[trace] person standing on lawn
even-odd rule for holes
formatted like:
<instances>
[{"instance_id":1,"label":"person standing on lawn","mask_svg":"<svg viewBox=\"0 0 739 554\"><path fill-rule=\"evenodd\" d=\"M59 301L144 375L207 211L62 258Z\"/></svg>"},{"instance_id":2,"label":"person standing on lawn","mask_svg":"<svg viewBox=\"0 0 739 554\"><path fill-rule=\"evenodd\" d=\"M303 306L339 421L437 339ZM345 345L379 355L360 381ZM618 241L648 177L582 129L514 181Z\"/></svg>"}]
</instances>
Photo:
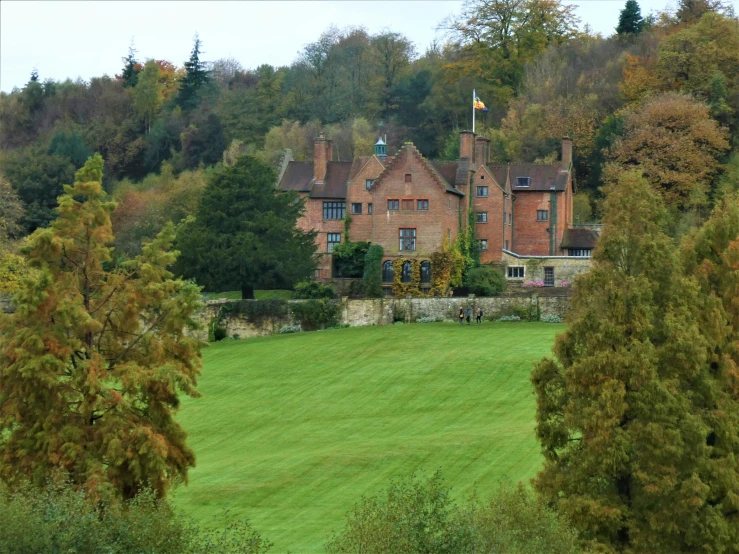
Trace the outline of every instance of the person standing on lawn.
<instances>
[{"instance_id":1,"label":"person standing on lawn","mask_svg":"<svg viewBox=\"0 0 739 554\"><path fill-rule=\"evenodd\" d=\"M478 307L477 312L476 318L476 322L479 326L482 323L483 311L481 307Z\"/></svg>"},{"instance_id":2,"label":"person standing on lawn","mask_svg":"<svg viewBox=\"0 0 739 554\"><path fill-rule=\"evenodd\" d=\"M472 311L470 307L467 307L466 314L466 320L468 325L472 325L471 324Z\"/></svg>"},{"instance_id":3,"label":"person standing on lawn","mask_svg":"<svg viewBox=\"0 0 739 554\"><path fill-rule=\"evenodd\" d=\"M459 310L459 321L462 326L464 322L464 308L462 305Z\"/></svg>"}]
</instances>

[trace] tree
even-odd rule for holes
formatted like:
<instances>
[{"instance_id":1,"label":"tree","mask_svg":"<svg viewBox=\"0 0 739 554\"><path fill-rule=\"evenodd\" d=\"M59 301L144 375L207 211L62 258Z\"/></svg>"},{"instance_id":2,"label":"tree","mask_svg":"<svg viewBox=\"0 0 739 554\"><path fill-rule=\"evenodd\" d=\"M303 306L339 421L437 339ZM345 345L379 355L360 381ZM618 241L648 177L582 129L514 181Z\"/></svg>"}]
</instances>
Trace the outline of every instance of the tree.
<instances>
[{"instance_id":1,"label":"tree","mask_svg":"<svg viewBox=\"0 0 739 554\"><path fill-rule=\"evenodd\" d=\"M223 153L227 146L220 121L217 115L212 113L198 117L193 122L181 135L182 145L182 165L188 169L195 169L201 162L205 165L213 165L222 160Z\"/></svg>"},{"instance_id":2,"label":"tree","mask_svg":"<svg viewBox=\"0 0 739 554\"><path fill-rule=\"evenodd\" d=\"M201 41L196 34L193 48L189 60L184 63L186 73L180 84L179 92L177 98L177 104L185 111L195 108L199 104L201 88L210 81L210 74L206 67L206 63L200 60L201 50Z\"/></svg>"},{"instance_id":3,"label":"tree","mask_svg":"<svg viewBox=\"0 0 739 554\"><path fill-rule=\"evenodd\" d=\"M93 153L90 148L86 145L83 137L75 132L66 133L64 132L59 132L52 137L47 154L54 156L58 156L69 159L76 169L82 167L86 161Z\"/></svg>"},{"instance_id":4,"label":"tree","mask_svg":"<svg viewBox=\"0 0 739 554\"><path fill-rule=\"evenodd\" d=\"M23 205L15 191L11 188L10 184L0 174L0 256L7 245L9 239L19 238L23 232L21 221L24 212Z\"/></svg>"},{"instance_id":5,"label":"tree","mask_svg":"<svg viewBox=\"0 0 739 554\"><path fill-rule=\"evenodd\" d=\"M122 73L120 77L123 82L123 86L127 88L132 88L136 86L138 80L138 76L141 70L141 66L137 61L135 56L136 52L132 43L129 48L129 51L127 56L123 58L124 66Z\"/></svg>"},{"instance_id":6,"label":"tree","mask_svg":"<svg viewBox=\"0 0 739 554\"><path fill-rule=\"evenodd\" d=\"M733 17L733 6L727 3L723 0L680 0L674 16L679 23L689 24L699 20L705 13L710 12L723 13Z\"/></svg>"},{"instance_id":7,"label":"tree","mask_svg":"<svg viewBox=\"0 0 739 554\"><path fill-rule=\"evenodd\" d=\"M7 155L4 165L5 176L22 201L25 213L21 221L27 232L32 232L38 228L47 226L54 217L54 213L57 203L57 198L63 191L63 183L70 183L74 176L74 167L68 159L57 156L52 156L19 151Z\"/></svg>"},{"instance_id":8,"label":"tree","mask_svg":"<svg viewBox=\"0 0 739 554\"><path fill-rule=\"evenodd\" d=\"M142 255L111 269L113 235L109 215L114 208L101 187L103 160L96 154L75 175L74 186L66 185L59 202L59 215L49 228L37 230L22 249L39 276L25 283L16 296L17 312L0 323L0 428L0 476L10 483L26 479L39 486L55 471L60 472L75 486L94 498L133 497L146 486L163 497L173 482L187 479L188 468L194 466L194 455L186 442L186 434L172 416L179 406L179 392L197 397L195 386L200 364L199 342L185 335L185 331L195 327L192 316L199 307L200 290L194 284L174 279L167 269L178 256L171 249L175 229L170 225L144 247Z\"/></svg>"},{"instance_id":9,"label":"tree","mask_svg":"<svg viewBox=\"0 0 739 554\"><path fill-rule=\"evenodd\" d=\"M413 45L408 39L399 33L387 31L373 37L371 41L371 52L377 72L377 85L379 110L380 116L387 119L398 107L395 88L401 76L402 70L410 65L410 61L415 53Z\"/></svg>"},{"instance_id":10,"label":"tree","mask_svg":"<svg viewBox=\"0 0 739 554\"><path fill-rule=\"evenodd\" d=\"M208 291L241 290L243 299L253 299L255 287L276 288L290 288L297 282L311 277L316 264L315 231L305 232L297 228L297 221L305 207L293 192L278 193L275 189L276 173L271 167L249 156L242 156L235 164L216 174L204 193L195 218L179 236L178 247L182 254L178 265L184 276L193 278Z\"/></svg>"},{"instance_id":11,"label":"tree","mask_svg":"<svg viewBox=\"0 0 739 554\"><path fill-rule=\"evenodd\" d=\"M720 168L719 160L729 148L726 130L719 127L715 120L711 119L708 106L689 97L673 93L666 93L649 99L626 115L623 135L606 154L613 164L606 171L606 179L613 182L621 169L637 167L642 171L645 177L661 194L668 208L685 210L706 204L710 187Z\"/></svg>"},{"instance_id":12,"label":"tree","mask_svg":"<svg viewBox=\"0 0 739 554\"><path fill-rule=\"evenodd\" d=\"M606 188L604 231L594 254L592 271L577 278L571 308L571 326L555 340L555 359L543 359L531 374L537 397L537 433L546 461L534 482L537 491L580 531L583 538L617 552L647 552L726 551L735 544L736 525L726 507L730 500L715 501L720 487L733 499L737 492L732 473L720 475L729 467L714 465L711 434L716 428L704 409L719 392L707 368L707 343L695 314L701 300L695 279L683 276L676 245L665 233L666 212L659 196L636 171L623 173L616 184ZM736 449L735 438L721 444Z\"/></svg>"},{"instance_id":13,"label":"tree","mask_svg":"<svg viewBox=\"0 0 739 554\"><path fill-rule=\"evenodd\" d=\"M487 297L498 296L505 289L506 283L505 277L499 269L489 266L481 266L470 269L465 276L465 285L469 288L470 292L478 296L483 296Z\"/></svg>"},{"instance_id":14,"label":"tree","mask_svg":"<svg viewBox=\"0 0 739 554\"><path fill-rule=\"evenodd\" d=\"M160 66L155 60L148 60L145 65L134 90L134 95L133 104L135 109L144 120L147 134L151 131L152 120L161 108L163 99L162 90L162 86L160 82Z\"/></svg>"},{"instance_id":15,"label":"tree","mask_svg":"<svg viewBox=\"0 0 739 554\"><path fill-rule=\"evenodd\" d=\"M630 35L638 35L642 30L644 23L641 13L640 6L636 0L627 0L624 8L620 13L618 26L616 27L616 31L619 36Z\"/></svg>"}]
</instances>

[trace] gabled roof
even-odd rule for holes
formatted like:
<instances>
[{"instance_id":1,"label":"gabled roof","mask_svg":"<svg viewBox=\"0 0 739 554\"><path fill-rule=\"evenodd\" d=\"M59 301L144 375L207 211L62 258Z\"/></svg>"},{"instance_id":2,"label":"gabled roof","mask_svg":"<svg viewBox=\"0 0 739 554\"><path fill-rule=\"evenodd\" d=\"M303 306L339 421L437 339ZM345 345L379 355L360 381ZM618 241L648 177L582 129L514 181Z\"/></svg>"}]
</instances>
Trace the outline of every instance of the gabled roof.
<instances>
[{"instance_id":1,"label":"gabled roof","mask_svg":"<svg viewBox=\"0 0 739 554\"><path fill-rule=\"evenodd\" d=\"M505 175L506 168L510 169L511 188L515 192L538 191L565 191L568 183L569 172L561 170L560 164L508 164L506 165L494 165L488 166L489 170L498 178L498 174ZM518 186L517 181L517 177L530 177L530 182L529 186Z\"/></svg>"},{"instance_id":2,"label":"gabled roof","mask_svg":"<svg viewBox=\"0 0 739 554\"><path fill-rule=\"evenodd\" d=\"M588 229L565 229L561 245L561 248L584 249L591 249L595 248L598 237L598 235L595 231Z\"/></svg>"},{"instance_id":3,"label":"gabled roof","mask_svg":"<svg viewBox=\"0 0 739 554\"><path fill-rule=\"evenodd\" d=\"M421 160L427 168L436 179L440 185L444 187L447 192L463 197L464 193L454 187L447 178L443 175L442 171L446 173L451 177L451 173L447 164L456 166L458 162L431 162L424 157L412 143L405 143L389 163L387 163L382 173L377 177L377 182L381 182L382 178L391 170L395 162L401 158L403 152L407 152ZM456 176L457 169L455 166L454 171ZM441 164L441 171L439 168L438 164Z\"/></svg>"},{"instance_id":4,"label":"gabled roof","mask_svg":"<svg viewBox=\"0 0 739 554\"><path fill-rule=\"evenodd\" d=\"M442 176L447 183L455 187L468 184L469 164L469 159L463 158L457 161L447 161L433 160L429 162Z\"/></svg>"},{"instance_id":5,"label":"gabled roof","mask_svg":"<svg viewBox=\"0 0 739 554\"><path fill-rule=\"evenodd\" d=\"M281 190L293 190L299 192L309 192L311 198L331 198L342 199L346 198L347 182L354 162L327 162L326 176L322 184L315 184L314 179L313 162L300 162L290 161L277 188Z\"/></svg>"}]
</instances>

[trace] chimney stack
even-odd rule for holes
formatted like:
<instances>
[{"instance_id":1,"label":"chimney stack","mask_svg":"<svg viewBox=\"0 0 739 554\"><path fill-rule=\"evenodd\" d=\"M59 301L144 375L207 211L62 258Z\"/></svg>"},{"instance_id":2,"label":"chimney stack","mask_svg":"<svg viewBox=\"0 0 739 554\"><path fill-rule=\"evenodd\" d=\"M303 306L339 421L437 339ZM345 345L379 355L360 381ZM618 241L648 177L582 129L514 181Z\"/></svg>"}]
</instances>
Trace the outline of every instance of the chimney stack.
<instances>
[{"instance_id":1,"label":"chimney stack","mask_svg":"<svg viewBox=\"0 0 739 554\"><path fill-rule=\"evenodd\" d=\"M322 132L320 132L318 137L314 138L314 178L316 184L322 184L325 179L327 168L327 163L330 158L331 141L327 140Z\"/></svg>"},{"instance_id":2,"label":"chimney stack","mask_svg":"<svg viewBox=\"0 0 739 554\"><path fill-rule=\"evenodd\" d=\"M490 139L482 136L477 136L475 140L475 158L476 164L481 165L487 165L489 162L489 157Z\"/></svg>"},{"instance_id":3,"label":"chimney stack","mask_svg":"<svg viewBox=\"0 0 739 554\"><path fill-rule=\"evenodd\" d=\"M475 134L470 131L464 130L460 132L460 158L466 158L471 162L469 163L474 163L475 159Z\"/></svg>"},{"instance_id":4,"label":"chimney stack","mask_svg":"<svg viewBox=\"0 0 739 554\"><path fill-rule=\"evenodd\" d=\"M565 135L562 139L562 147L561 168L564 170L569 170L573 160L573 152L572 139Z\"/></svg>"}]
</instances>

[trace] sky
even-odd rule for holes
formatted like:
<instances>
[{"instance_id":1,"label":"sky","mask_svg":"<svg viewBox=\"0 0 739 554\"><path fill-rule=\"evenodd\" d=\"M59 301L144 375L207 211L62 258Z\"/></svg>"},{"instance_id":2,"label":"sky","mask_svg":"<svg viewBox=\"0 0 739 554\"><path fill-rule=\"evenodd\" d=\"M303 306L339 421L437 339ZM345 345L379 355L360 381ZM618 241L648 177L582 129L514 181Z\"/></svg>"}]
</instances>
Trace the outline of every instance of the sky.
<instances>
[{"instance_id":1,"label":"sky","mask_svg":"<svg viewBox=\"0 0 739 554\"><path fill-rule=\"evenodd\" d=\"M444 39L436 27L447 15L459 13L462 0L370 1L177 1L35 1L1 0L0 5L0 90L7 92L26 83L35 67L41 79L63 80L67 78L89 80L92 76L119 74L132 39L140 61L149 58L166 59L180 66L189 56L195 34L199 33L205 54L200 58L209 61L227 57L234 57L247 69L266 63L276 66L291 64L305 45L316 40L323 31L332 24L338 27L363 26L372 34L386 28L404 34L412 40L421 54L434 39ZM625 0L572 0L582 21L604 36L612 34ZM663 9L676 0L639 0L643 15Z\"/></svg>"}]
</instances>

